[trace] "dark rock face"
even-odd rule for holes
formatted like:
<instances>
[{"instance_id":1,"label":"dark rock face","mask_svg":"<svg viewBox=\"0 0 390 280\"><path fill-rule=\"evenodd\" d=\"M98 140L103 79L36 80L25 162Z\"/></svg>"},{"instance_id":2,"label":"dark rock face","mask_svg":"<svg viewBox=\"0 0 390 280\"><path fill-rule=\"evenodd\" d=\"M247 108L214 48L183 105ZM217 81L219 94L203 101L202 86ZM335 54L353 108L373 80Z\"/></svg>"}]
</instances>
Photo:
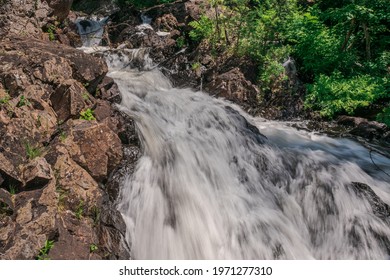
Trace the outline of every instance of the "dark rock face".
<instances>
[{"instance_id":1,"label":"dark rock face","mask_svg":"<svg viewBox=\"0 0 390 280\"><path fill-rule=\"evenodd\" d=\"M53 10L52 15L56 17L58 19L57 20L61 21L65 19L69 13L71 7L73 2L73 0L46 0L48 4Z\"/></svg>"},{"instance_id":2,"label":"dark rock face","mask_svg":"<svg viewBox=\"0 0 390 280\"><path fill-rule=\"evenodd\" d=\"M351 185L355 193L359 196L367 198L372 208L374 214L381 219L387 222L388 224L390 221L390 206L383 202L375 193L369 186L363 183L355 182L354 181Z\"/></svg>"},{"instance_id":3,"label":"dark rock face","mask_svg":"<svg viewBox=\"0 0 390 280\"><path fill-rule=\"evenodd\" d=\"M355 136L359 136L369 140L376 139L382 140L388 143L388 139L386 139L390 130L385 124L374 121L370 121L364 118L347 116L340 116L337 121L338 124L346 127L349 133Z\"/></svg>"}]
</instances>

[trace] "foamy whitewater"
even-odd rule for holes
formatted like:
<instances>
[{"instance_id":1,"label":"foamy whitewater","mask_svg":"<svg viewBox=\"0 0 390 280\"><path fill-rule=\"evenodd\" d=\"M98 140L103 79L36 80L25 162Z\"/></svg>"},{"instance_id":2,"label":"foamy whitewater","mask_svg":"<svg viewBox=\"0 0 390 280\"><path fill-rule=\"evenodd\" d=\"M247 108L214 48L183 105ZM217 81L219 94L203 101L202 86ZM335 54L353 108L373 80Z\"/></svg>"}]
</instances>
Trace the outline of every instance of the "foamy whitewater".
<instances>
[{"instance_id":1,"label":"foamy whitewater","mask_svg":"<svg viewBox=\"0 0 390 280\"><path fill-rule=\"evenodd\" d=\"M152 63L145 49L133 50L121 50L104 52L110 68L109 74L119 86L123 100L120 108L135 120L143 150L143 154L133 175L129 174L122 184L119 207L127 226L126 238L131 250L132 258L139 259L387 259L389 250L390 225L385 203L390 204L390 179L383 171L390 173L390 159L374 152L370 153L377 167L372 163L368 150L359 144L347 139L333 139L326 136L294 129L282 123L266 121L262 119L249 117L235 105L189 89L173 88L168 80Z\"/></svg>"}]
</instances>

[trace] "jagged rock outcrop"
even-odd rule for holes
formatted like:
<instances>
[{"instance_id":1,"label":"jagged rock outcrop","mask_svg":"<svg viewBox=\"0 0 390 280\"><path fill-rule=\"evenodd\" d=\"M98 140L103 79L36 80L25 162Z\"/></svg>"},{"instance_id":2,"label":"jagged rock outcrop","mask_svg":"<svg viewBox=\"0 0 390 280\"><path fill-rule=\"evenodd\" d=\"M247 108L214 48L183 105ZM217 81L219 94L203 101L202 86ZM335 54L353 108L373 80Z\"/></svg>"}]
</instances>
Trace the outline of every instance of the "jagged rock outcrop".
<instances>
[{"instance_id":1,"label":"jagged rock outcrop","mask_svg":"<svg viewBox=\"0 0 390 280\"><path fill-rule=\"evenodd\" d=\"M105 76L108 70L105 62L101 59L64 45L47 40L42 30L54 14L59 19L68 13L64 7L64 15L55 14L59 8L54 3L69 5L70 1L50 1L51 9L45 2L25 0L26 5L16 5L18 1L6 0L1 6L0 31L2 38L0 45L0 228L0 259L32 259L36 258L73 259L129 258L129 253L123 238L124 229L120 214L116 211L112 191L115 171L123 159L123 143L137 148L135 129L131 120L121 115L111 104L120 101L119 91L113 80ZM41 251L49 242L54 242L49 251ZM4 17L3 11L8 13L9 17ZM132 158L131 164L135 164L136 158ZM28 34L20 33L24 29ZM115 240L115 246L110 242Z\"/></svg>"},{"instance_id":2,"label":"jagged rock outcrop","mask_svg":"<svg viewBox=\"0 0 390 280\"><path fill-rule=\"evenodd\" d=\"M36 0L23 0L22 2L19 0L1 0L0 11L0 36L4 37L8 34L12 34L18 36L38 38L42 38L42 28L47 24L50 19L50 14L54 11L49 6L46 1Z\"/></svg>"}]
</instances>

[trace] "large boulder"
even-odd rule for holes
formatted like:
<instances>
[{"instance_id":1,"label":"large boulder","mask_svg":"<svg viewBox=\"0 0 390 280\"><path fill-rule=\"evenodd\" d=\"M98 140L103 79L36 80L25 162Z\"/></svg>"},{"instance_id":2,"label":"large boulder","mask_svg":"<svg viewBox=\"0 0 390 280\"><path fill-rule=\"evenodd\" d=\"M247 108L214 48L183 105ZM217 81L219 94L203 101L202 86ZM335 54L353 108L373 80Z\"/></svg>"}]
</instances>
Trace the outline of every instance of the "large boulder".
<instances>
[{"instance_id":1,"label":"large boulder","mask_svg":"<svg viewBox=\"0 0 390 280\"><path fill-rule=\"evenodd\" d=\"M74 0L45 0L47 1L49 5L53 10L51 14L57 18L57 20L61 21L65 19L68 15L72 5L73 1Z\"/></svg>"},{"instance_id":2,"label":"large boulder","mask_svg":"<svg viewBox=\"0 0 390 280\"><path fill-rule=\"evenodd\" d=\"M69 123L70 128L69 139L67 139L67 146L75 161L86 169L92 177L98 181L103 181L115 167L119 164L122 159L122 146L119 137L104 123L100 123L93 121L75 120Z\"/></svg>"}]
</instances>

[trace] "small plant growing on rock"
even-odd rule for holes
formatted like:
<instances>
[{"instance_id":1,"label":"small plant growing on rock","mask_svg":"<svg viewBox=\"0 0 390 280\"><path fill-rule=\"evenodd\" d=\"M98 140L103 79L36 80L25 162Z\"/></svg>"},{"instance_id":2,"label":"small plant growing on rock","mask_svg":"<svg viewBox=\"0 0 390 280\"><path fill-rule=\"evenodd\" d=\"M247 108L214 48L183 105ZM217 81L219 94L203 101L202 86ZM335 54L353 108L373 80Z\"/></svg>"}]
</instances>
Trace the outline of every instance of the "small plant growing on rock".
<instances>
[{"instance_id":1,"label":"small plant growing on rock","mask_svg":"<svg viewBox=\"0 0 390 280\"><path fill-rule=\"evenodd\" d=\"M85 101L89 100L89 94L86 92L85 91L82 95L82 97Z\"/></svg>"},{"instance_id":2,"label":"small plant growing on rock","mask_svg":"<svg viewBox=\"0 0 390 280\"><path fill-rule=\"evenodd\" d=\"M84 208L84 204L83 200L80 200L80 202L76 210L75 214L77 219L80 220L81 220L82 216L83 216Z\"/></svg>"},{"instance_id":3,"label":"small plant growing on rock","mask_svg":"<svg viewBox=\"0 0 390 280\"><path fill-rule=\"evenodd\" d=\"M58 203L57 208L59 212L61 212L65 210L65 200L68 195L68 192L61 187L62 186L57 185L56 190L56 191L59 195L58 196Z\"/></svg>"},{"instance_id":4,"label":"small plant growing on rock","mask_svg":"<svg viewBox=\"0 0 390 280\"><path fill-rule=\"evenodd\" d=\"M91 109L87 109L83 111L80 114L80 119L86 120L89 121L96 120L96 118L94 116L94 111Z\"/></svg>"},{"instance_id":5,"label":"small plant growing on rock","mask_svg":"<svg viewBox=\"0 0 390 280\"><path fill-rule=\"evenodd\" d=\"M27 98L23 95L21 95L20 99L17 105L17 107L28 106L30 103Z\"/></svg>"},{"instance_id":6,"label":"small plant growing on rock","mask_svg":"<svg viewBox=\"0 0 390 280\"><path fill-rule=\"evenodd\" d=\"M32 146L31 144L27 142L25 145L27 157L31 160L37 158L35 157L39 157L42 153L41 149L37 147Z\"/></svg>"},{"instance_id":7,"label":"small plant growing on rock","mask_svg":"<svg viewBox=\"0 0 390 280\"><path fill-rule=\"evenodd\" d=\"M0 104L9 104L10 97L7 93L4 97L0 98Z\"/></svg>"},{"instance_id":8,"label":"small plant growing on rock","mask_svg":"<svg viewBox=\"0 0 390 280\"><path fill-rule=\"evenodd\" d=\"M44 247L40 249L39 253L37 257L37 260L49 260L48 255L49 251L53 248L54 244L54 241L48 240L46 240L45 243Z\"/></svg>"},{"instance_id":9,"label":"small plant growing on rock","mask_svg":"<svg viewBox=\"0 0 390 280\"><path fill-rule=\"evenodd\" d=\"M97 249L98 251L98 246L95 244L91 244L90 247L90 253L92 253L96 251Z\"/></svg>"},{"instance_id":10,"label":"small plant growing on rock","mask_svg":"<svg viewBox=\"0 0 390 280\"><path fill-rule=\"evenodd\" d=\"M390 106L386 108L383 111L377 115L377 121L383 122L384 123L388 126L390 127Z\"/></svg>"},{"instance_id":11,"label":"small plant growing on rock","mask_svg":"<svg viewBox=\"0 0 390 280\"><path fill-rule=\"evenodd\" d=\"M0 202L0 219L3 216L11 216L13 214L13 210L5 203L1 201Z\"/></svg>"},{"instance_id":12,"label":"small plant growing on rock","mask_svg":"<svg viewBox=\"0 0 390 280\"><path fill-rule=\"evenodd\" d=\"M193 68L191 69L195 71L198 70L201 66L202 65L198 62L194 62L196 63L193 63L191 67Z\"/></svg>"},{"instance_id":13,"label":"small plant growing on rock","mask_svg":"<svg viewBox=\"0 0 390 280\"><path fill-rule=\"evenodd\" d=\"M93 221L95 226L99 224L100 216L100 210L97 206L93 206L91 212L92 210L92 215Z\"/></svg>"},{"instance_id":14,"label":"small plant growing on rock","mask_svg":"<svg viewBox=\"0 0 390 280\"><path fill-rule=\"evenodd\" d=\"M47 30L47 31L49 38L50 41L54 41L55 39L55 33L54 35L56 28L56 26L52 24L50 24Z\"/></svg>"},{"instance_id":15,"label":"small plant growing on rock","mask_svg":"<svg viewBox=\"0 0 390 280\"><path fill-rule=\"evenodd\" d=\"M36 122L37 127L41 127L42 123L41 121L41 117L42 116L38 115Z\"/></svg>"},{"instance_id":16,"label":"small plant growing on rock","mask_svg":"<svg viewBox=\"0 0 390 280\"><path fill-rule=\"evenodd\" d=\"M14 196L16 193L16 187L13 185L11 184L8 186L9 192L11 195L12 196Z\"/></svg>"},{"instance_id":17,"label":"small plant growing on rock","mask_svg":"<svg viewBox=\"0 0 390 280\"><path fill-rule=\"evenodd\" d=\"M176 41L176 45L178 48L182 48L186 45L186 41L184 36L181 36L177 38Z\"/></svg>"},{"instance_id":18,"label":"small plant growing on rock","mask_svg":"<svg viewBox=\"0 0 390 280\"><path fill-rule=\"evenodd\" d=\"M67 134L63 131L62 130L59 136L60 141L63 142L66 140L67 136Z\"/></svg>"}]
</instances>

